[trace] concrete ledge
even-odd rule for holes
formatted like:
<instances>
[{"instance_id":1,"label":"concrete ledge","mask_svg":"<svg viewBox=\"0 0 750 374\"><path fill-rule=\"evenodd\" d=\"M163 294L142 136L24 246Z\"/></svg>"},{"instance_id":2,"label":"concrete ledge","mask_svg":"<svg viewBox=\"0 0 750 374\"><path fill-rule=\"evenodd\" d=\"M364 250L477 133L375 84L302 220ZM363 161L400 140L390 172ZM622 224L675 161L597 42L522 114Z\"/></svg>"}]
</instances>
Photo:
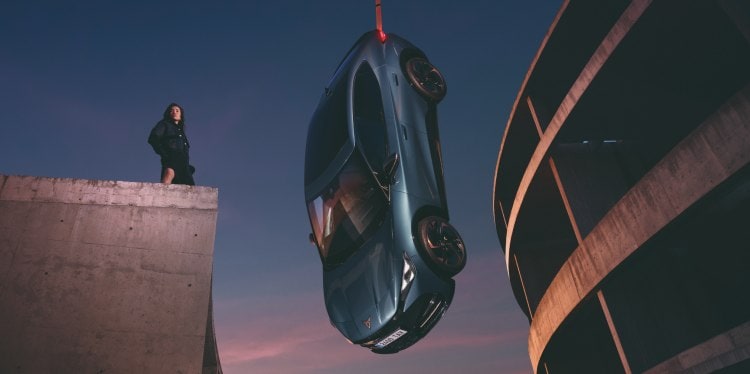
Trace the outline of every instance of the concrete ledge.
<instances>
[{"instance_id":1,"label":"concrete ledge","mask_svg":"<svg viewBox=\"0 0 750 374\"><path fill-rule=\"evenodd\" d=\"M217 213L217 189L204 187L170 186L160 184L31 177L0 176L0 337L0 373L199 373L203 371L206 341L213 341L210 313L212 266Z\"/></svg>"},{"instance_id":2,"label":"concrete ledge","mask_svg":"<svg viewBox=\"0 0 750 374\"><path fill-rule=\"evenodd\" d=\"M60 178L49 178L26 176L10 176L0 175L0 201L20 201L53 202L73 204L100 205L120 205L158 207L168 207L190 209L206 209L213 210L217 209L218 199L218 189L211 187L175 185L166 185L159 183L127 182Z\"/></svg>"},{"instance_id":3,"label":"concrete ledge","mask_svg":"<svg viewBox=\"0 0 750 374\"><path fill-rule=\"evenodd\" d=\"M720 184L750 162L750 154L747 150L750 143L750 86L746 86L671 151L629 191L605 216L564 264L548 288L539 304L531 324L529 339L529 350L532 366L536 371L545 348L553 335L575 307L594 290L605 277L663 227Z\"/></svg>"}]
</instances>

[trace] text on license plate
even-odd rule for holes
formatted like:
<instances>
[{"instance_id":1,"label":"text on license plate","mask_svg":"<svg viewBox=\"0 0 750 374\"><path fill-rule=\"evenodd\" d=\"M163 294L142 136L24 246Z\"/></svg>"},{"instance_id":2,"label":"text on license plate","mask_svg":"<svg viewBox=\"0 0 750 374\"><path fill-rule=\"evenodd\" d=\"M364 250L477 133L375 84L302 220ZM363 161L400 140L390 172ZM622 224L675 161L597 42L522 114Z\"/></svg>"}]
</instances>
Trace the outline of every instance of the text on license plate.
<instances>
[{"instance_id":1,"label":"text on license plate","mask_svg":"<svg viewBox=\"0 0 750 374\"><path fill-rule=\"evenodd\" d=\"M401 329L397 329L397 330L388 336L378 342L375 346L375 348L382 348L392 343L407 333L407 331Z\"/></svg>"}]
</instances>

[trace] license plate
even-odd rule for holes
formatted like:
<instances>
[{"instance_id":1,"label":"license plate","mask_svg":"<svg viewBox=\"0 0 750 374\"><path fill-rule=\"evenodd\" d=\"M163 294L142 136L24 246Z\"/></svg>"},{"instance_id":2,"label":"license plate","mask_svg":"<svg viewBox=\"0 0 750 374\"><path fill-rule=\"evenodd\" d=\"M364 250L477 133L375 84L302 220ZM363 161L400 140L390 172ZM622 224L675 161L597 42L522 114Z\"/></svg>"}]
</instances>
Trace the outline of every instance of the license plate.
<instances>
[{"instance_id":1,"label":"license plate","mask_svg":"<svg viewBox=\"0 0 750 374\"><path fill-rule=\"evenodd\" d=\"M388 336L378 342L374 347L379 349L384 347L392 343L407 333L407 331L401 329L397 329L397 330Z\"/></svg>"}]
</instances>

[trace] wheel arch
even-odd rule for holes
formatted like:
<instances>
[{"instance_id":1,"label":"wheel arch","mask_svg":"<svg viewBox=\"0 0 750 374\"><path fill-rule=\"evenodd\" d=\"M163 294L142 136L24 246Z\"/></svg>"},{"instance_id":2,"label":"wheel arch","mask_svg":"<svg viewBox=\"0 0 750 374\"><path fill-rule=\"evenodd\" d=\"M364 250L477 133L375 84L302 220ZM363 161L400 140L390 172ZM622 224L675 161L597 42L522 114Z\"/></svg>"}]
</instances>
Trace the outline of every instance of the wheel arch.
<instances>
[{"instance_id":1,"label":"wheel arch","mask_svg":"<svg viewBox=\"0 0 750 374\"><path fill-rule=\"evenodd\" d=\"M425 59L429 61L426 55L421 50L414 48L406 48L402 50L399 56L399 62L402 74L406 77L406 62L410 59L416 57L420 57Z\"/></svg>"},{"instance_id":2,"label":"wheel arch","mask_svg":"<svg viewBox=\"0 0 750 374\"><path fill-rule=\"evenodd\" d=\"M412 238L415 242L415 245L419 246L417 237L418 233L418 223L424 218L431 216L439 216L449 221L450 221L449 213L445 209L432 205L425 205L416 211L412 218L411 227Z\"/></svg>"}]
</instances>

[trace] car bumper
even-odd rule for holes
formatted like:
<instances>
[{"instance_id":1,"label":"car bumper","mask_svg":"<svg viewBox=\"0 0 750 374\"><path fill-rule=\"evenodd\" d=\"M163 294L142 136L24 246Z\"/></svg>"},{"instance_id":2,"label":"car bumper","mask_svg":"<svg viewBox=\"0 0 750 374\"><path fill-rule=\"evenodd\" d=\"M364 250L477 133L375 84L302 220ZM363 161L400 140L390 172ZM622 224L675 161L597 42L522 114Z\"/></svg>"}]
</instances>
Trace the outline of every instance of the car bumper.
<instances>
[{"instance_id":1,"label":"car bumper","mask_svg":"<svg viewBox=\"0 0 750 374\"><path fill-rule=\"evenodd\" d=\"M395 353L407 348L417 342L428 333L441 318L449 306L449 301L437 294L432 294L423 296L406 311L395 317L376 335L366 342L355 343L369 349L373 352L383 354Z\"/></svg>"}]
</instances>

